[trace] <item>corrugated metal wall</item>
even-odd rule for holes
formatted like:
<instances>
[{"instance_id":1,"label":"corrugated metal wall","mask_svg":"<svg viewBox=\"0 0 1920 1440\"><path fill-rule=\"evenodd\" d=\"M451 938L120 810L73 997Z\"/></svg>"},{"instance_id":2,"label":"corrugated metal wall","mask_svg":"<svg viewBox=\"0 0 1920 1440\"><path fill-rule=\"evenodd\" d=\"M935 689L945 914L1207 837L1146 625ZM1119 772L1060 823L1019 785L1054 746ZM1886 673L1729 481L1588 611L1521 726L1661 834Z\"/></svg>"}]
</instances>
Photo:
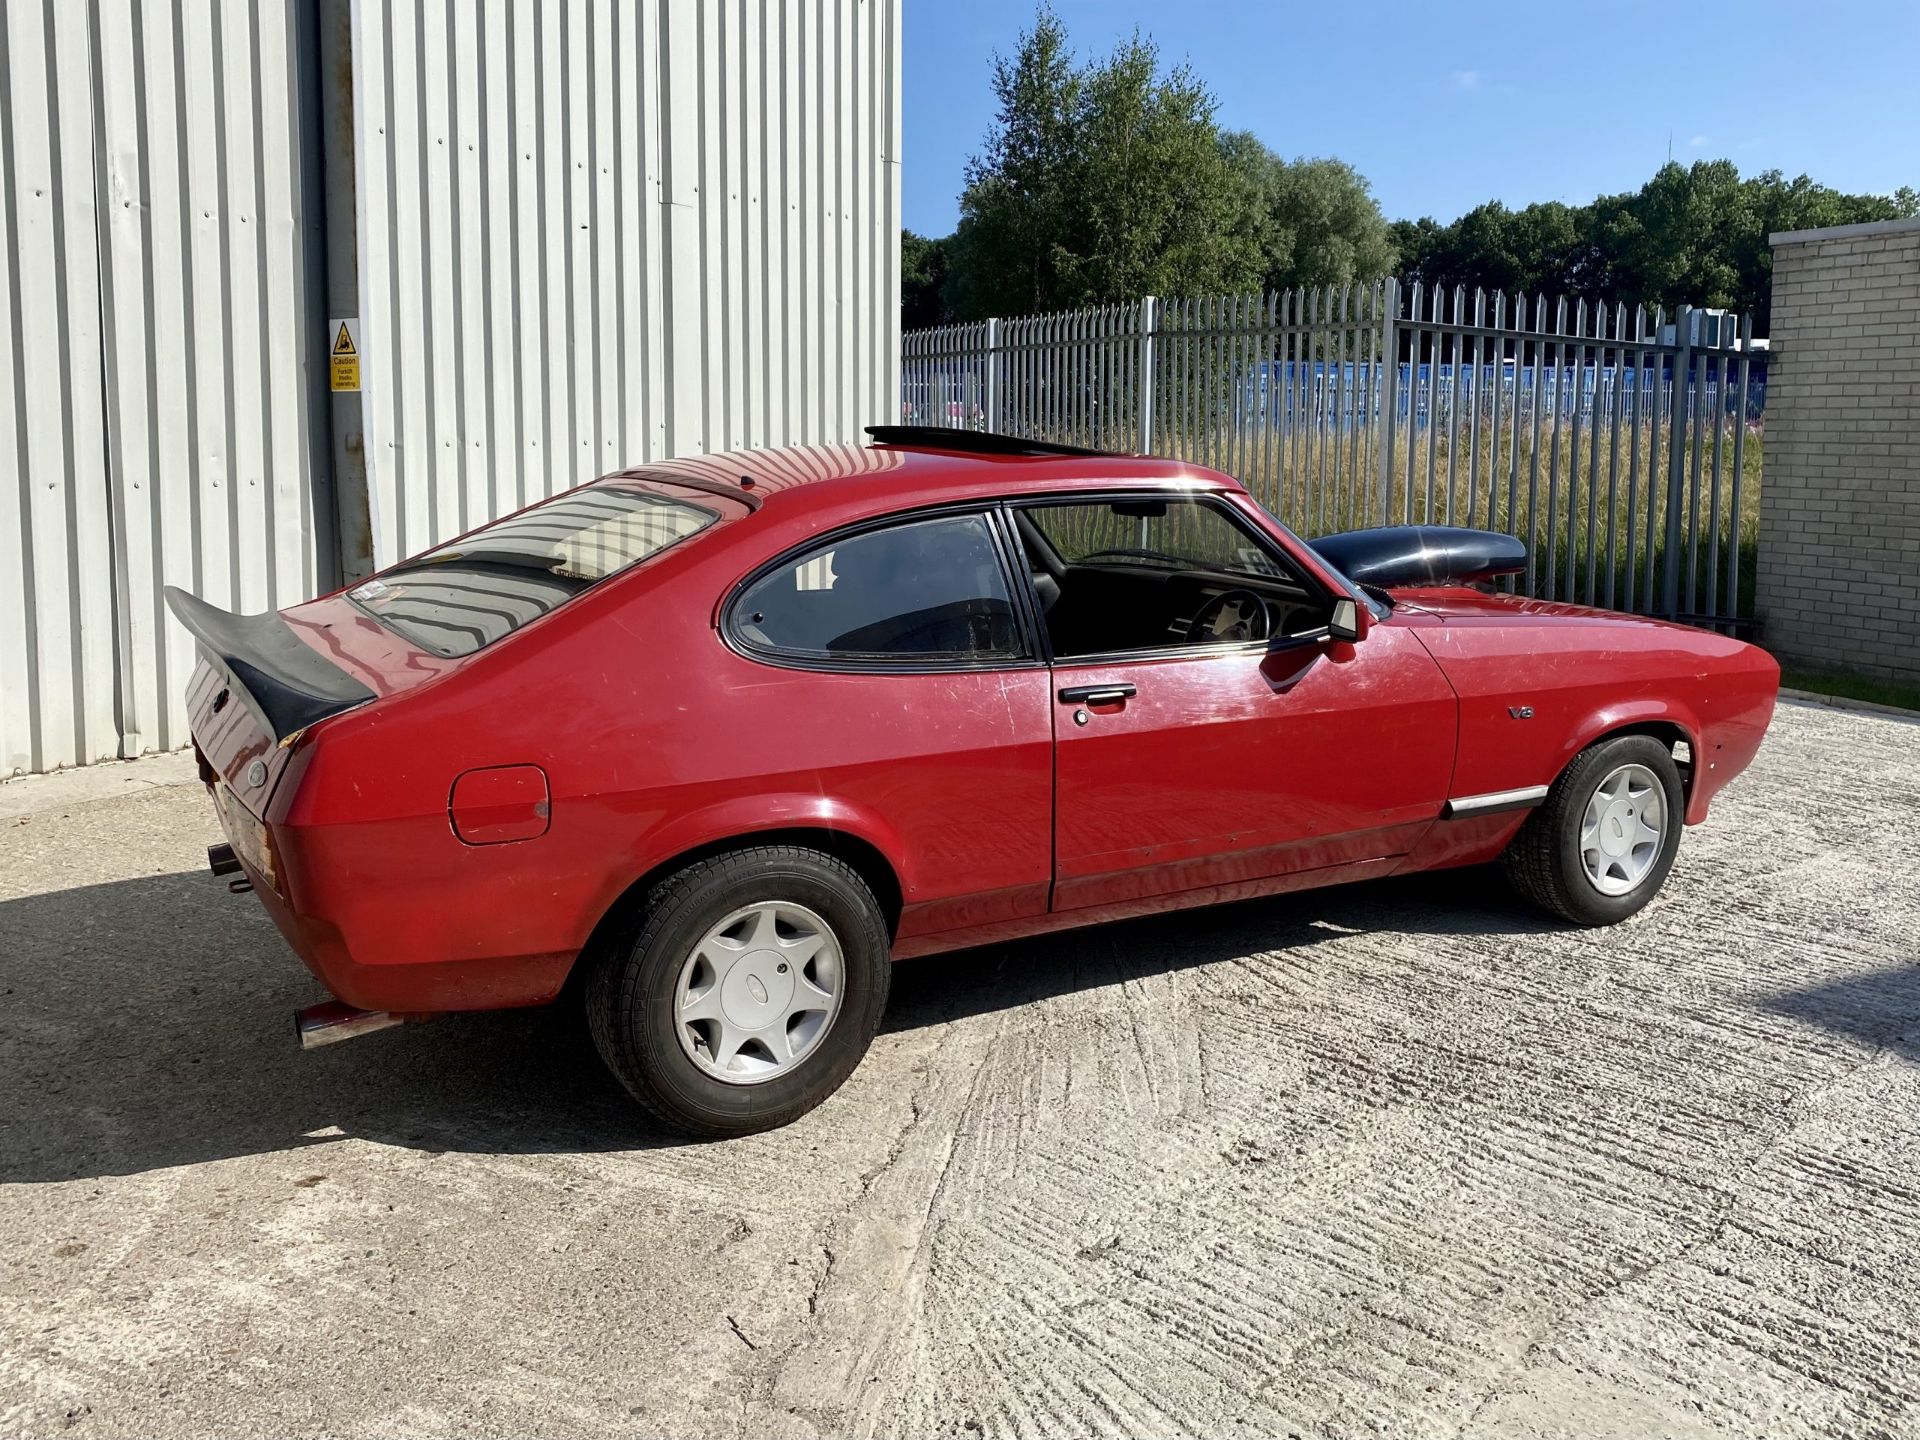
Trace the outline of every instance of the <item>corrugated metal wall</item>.
<instances>
[{"instance_id":1,"label":"corrugated metal wall","mask_svg":"<svg viewBox=\"0 0 1920 1440\"><path fill-rule=\"evenodd\" d=\"M858 438L860 426L889 419L896 403L900 0L724 0L409 6L402 0L362 0L355 40L361 167L362 344L376 555L381 564L580 480L644 459L765 444Z\"/></svg>"},{"instance_id":2,"label":"corrugated metal wall","mask_svg":"<svg viewBox=\"0 0 1920 1440\"><path fill-rule=\"evenodd\" d=\"M180 583L223 605L252 610L293 603L312 592L315 572L305 360L304 267L292 34L281 6L100 0L95 5L6 3L0 45L1 281L11 318L0 334L0 776L186 743L180 695L191 667L191 643L161 612L160 585Z\"/></svg>"},{"instance_id":3,"label":"corrugated metal wall","mask_svg":"<svg viewBox=\"0 0 1920 1440\"><path fill-rule=\"evenodd\" d=\"M551 491L638 460L748 445L850 439L896 405L900 0L358 1L353 22L363 365L376 554L383 563ZM317 197L306 6L205 0L8 1L0 34L0 278L11 312L0 332L0 776L185 744L183 695L193 648L159 602L169 582L242 612L297 603L333 572L322 362Z\"/></svg>"}]
</instances>

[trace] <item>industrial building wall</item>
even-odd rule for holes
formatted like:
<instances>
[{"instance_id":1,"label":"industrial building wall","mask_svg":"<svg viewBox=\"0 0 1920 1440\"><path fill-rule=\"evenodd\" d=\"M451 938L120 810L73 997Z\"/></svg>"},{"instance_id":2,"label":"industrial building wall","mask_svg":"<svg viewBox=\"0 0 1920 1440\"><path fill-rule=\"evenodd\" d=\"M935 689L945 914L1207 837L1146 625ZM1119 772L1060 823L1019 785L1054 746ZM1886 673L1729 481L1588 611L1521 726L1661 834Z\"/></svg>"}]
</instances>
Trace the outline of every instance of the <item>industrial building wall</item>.
<instances>
[{"instance_id":1,"label":"industrial building wall","mask_svg":"<svg viewBox=\"0 0 1920 1440\"><path fill-rule=\"evenodd\" d=\"M253 611L295 603L313 592L322 537L315 534L299 130L290 6L97 0L97 4L0 5L0 280L11 322L0 327L0 776L185 744L180 696L193 662L192 645L160 606L162 583L185 585L224 607Z\"/></svg>"},{"instance_id":2,"label":"industrial building wall","mask_svg":"<svg viewBox=\"0 0 1920 1440\"><path fill-rule=\"evenodd\" d=\"M351 74L320 71L310 7L225 0L96 0L96 4L0 5L0 283L11 312L0 332L0 777L186 744L182 698L193 648L159 599L166 583L249 612L292 605L366 562L336 549L327 367L325 144L352 145L368 507L379 564L598 473L648 459L749 445L848 440L896 407L900 0L355 0ZM353 136L320 136L316 86L351 84Z\"/></svg>"},{"instance_id":3,"label":"industrial building wall","mask_svg":"<svg viewBox=\"0 0 1920 1440\"><path fill-rule=\"evenodd\" d=\"M900 0L711 0L707 3L510 4L416 8L402 0L362 0L355 37L361 193L362 349L376 559L383 564L488 518L615 468L664 456L768 444L857 438L861 426L889 419L896 404Z\"/></svg>"}]
</instances>

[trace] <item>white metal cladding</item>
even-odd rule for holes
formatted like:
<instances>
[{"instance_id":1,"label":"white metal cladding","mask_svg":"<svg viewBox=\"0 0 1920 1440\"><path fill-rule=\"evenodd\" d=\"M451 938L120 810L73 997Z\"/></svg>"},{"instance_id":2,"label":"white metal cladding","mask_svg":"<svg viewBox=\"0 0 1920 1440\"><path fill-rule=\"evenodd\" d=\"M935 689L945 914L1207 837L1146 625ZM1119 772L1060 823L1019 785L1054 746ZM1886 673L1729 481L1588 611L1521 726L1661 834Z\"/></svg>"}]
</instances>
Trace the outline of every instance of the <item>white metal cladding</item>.
<instances>
[{"instance_id":1,"label":"white metal cladding","mask_svg":"<svg viewBox=\"0 0 1920 1440\"><path fill-rule=\"evenodd\" d=\"M190 639L162 611L160 587L178 583L225 607L254 611L298 602L314 589L302 227L294 52L287 7L189 0L175 5L99 0L94 5L6 3L0 37L0 281L11 310L0 347L0 776L185 744L183 694L193 659Z\"/></svg>"},{"instance_id":2,"label":"white metal cladding","mask_svg":"<svg viewBox=\"0 0 1920 1440\"><path fill-rule=\"evenodd\" d=\"M901 0L667 0L410 5L401 0L362 0L355 31L363 324L361 342L376 561L383 564L599 473L667 456L787 443L851 440L865 424L889 420L897 403L899 59Z\"/></svg>"},{"instance_id":3,"label":"white metal cladding","mask_svg":"<svg viewBox=\"0 0 1920 1440\"><path fill-rule=\"evenodd\" d=\"M857 436L860 425L893 418L897 379L900 0L361 1L354 14L363 368L378 557L387 561L599 472L668 455ZM184 693L194 648L159 599L167 583L244 613L298 603L333 569L315 491L327 465L310 276L323 217L302 210L319 177L303 175L301 7L219 0L12 3L0 7L0 282L10 306L0 351L0 776L186 744Z\"/></svg>"}]
</instances>

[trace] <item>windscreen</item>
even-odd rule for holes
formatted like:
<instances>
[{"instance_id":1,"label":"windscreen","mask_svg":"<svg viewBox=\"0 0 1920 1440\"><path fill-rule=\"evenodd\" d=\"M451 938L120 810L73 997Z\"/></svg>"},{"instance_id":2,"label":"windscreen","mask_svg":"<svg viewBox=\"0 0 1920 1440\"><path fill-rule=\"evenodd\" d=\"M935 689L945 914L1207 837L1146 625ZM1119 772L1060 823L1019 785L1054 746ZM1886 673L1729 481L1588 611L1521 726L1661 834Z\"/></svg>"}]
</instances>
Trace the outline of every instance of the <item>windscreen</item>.
<instances>
[{"instance_id":1,"label":"windscreen","mask_svg":"<svg viewBox=\"0 0 1920 1440\"><path fill-rule=\"evenodd\" d=\"M444 657L464 657L539 618L596 583L633 566L718 520L717 511L653 490L598 483L567 492L390 569L350 591L349 598L408 641Z\"/></svg>"}]
</instances>

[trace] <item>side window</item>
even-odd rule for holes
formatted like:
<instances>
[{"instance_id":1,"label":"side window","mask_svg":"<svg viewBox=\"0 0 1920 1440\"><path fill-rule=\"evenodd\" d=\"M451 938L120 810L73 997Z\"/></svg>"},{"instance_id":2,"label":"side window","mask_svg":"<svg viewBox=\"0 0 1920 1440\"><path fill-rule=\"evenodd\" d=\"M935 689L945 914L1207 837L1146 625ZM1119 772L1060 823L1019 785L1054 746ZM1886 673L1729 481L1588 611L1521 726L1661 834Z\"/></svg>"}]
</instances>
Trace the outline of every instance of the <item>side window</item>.
<instances>
[{"instance_id":1,"label":"side window","mask_svg":"<svg viewBox=\"0 0 1920 1440\"><path fill-rule=\"evenodd\" d=\"M1025 511L1061 559L1072 565L1085 563L1165 566L1239 573L1280 579L1285 575L1265 548L1214 504L1198 499L1151 499L1138 502L1067 503L1036 506Z\"/></svg>"},{"instance_id":2,"label":"side window","mask_svg":"<svg viewBox=\"0 0 1920 1440\"><path fill-rule=\"evenodd\" d=\"M1330 602L1223 503L1210 497L1154 495L1128 498L1036 501L1013 512L1051 651L1056 660L1200 646L1244 646L1305 636L1328 625Z\"/></svg>"},{"instance_id":3,"label":"side window","mask_svg":"<svg viewBox=\"0 0 1920 1440\"><path fill-rule=\"evenodd\" d=\"M740 596L730 612L736 636L752 648L804 658L888 661L1014 659L1025 653L1003 566L986 518L969 515L923 519L849 537L790 561L761 578Z\"/></svg>"}]
</instances>

